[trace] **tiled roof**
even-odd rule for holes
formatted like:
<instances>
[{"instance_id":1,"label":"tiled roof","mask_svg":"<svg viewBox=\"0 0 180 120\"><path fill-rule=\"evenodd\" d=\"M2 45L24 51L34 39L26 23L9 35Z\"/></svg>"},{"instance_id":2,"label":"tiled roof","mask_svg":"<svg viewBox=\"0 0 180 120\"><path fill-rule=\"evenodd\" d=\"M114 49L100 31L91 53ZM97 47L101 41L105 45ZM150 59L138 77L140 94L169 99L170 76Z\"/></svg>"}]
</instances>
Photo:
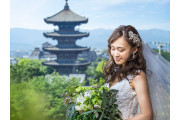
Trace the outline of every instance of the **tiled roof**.
<instances>
[{"instance_id":1,"label":"tiled roof","mask_svg":"<svg viewBox=\"0 0 180 120\"><path fill-rule=\"evenodd\" d=\"M47 37L86 37L90 35L87 33L71 34L63 34L56 32L52 32L50 33L45 33L43 34Z\"/></svg>"},{"instance_id":2,"label":"tiled roof","mask_svg":"<svg viewBox=\"0 0 180 120\"><path fill-rule=\"evenodd\" d=\"M34 56L39 57L42 55L42 51L40 51L40 49L36 47L32 52L29 57L36 57Z\"/></svg>"},{"instance_id":3,"label":"tiled roof","mask_svg":"<svg viewBox=\"0 0 180 120\"><path fill-rule=\"evenodd\" d=\"M65 59L63 60L62 58L61 60L57 60L45 62L43 63L44 65L55 66L86 66L91 64L92 63L88 61L84 61L69 59Z\"/></svg>"},{"instance_id":4,"label":"tiled roof","mask_svg":"<svg viewBox=\"0 0 180 120\"><path fill-rule=\"evenodd\" d=\"M69 9L63 9L63 10L54 15L50 17L48 17L44 19L45 21L45 22L50 23L54 23L57 22L55 23L70 22L76 22L87 23L88 22L88 18L83 17L75 13Z\"/></svg>"},{"instance_id":5,"label":"tiled roof","mask_svg":"<svg viewBox=\"0 0 180 120\"><path fill-rule=\"evenodd\" d=\"M71 52L76 51L87 51L91 48L87 47L73 46L62 46L61 48L56 46L51 46L53 47L43 47L43 50L46 51L73 51Z\"/></svg>"}]
</instances>

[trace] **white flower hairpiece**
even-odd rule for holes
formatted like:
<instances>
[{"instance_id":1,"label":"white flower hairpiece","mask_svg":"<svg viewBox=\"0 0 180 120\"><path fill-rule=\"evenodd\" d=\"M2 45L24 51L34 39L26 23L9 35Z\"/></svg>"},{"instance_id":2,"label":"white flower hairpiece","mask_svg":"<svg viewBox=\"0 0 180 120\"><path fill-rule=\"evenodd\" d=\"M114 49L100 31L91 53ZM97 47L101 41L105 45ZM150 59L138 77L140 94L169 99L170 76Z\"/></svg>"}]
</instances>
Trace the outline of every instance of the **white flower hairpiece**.
<instances>
[{"instance_id":1,"label":"white flower hairpiece","mask_svg":"<svg viewBox=\"0 0 180 120\"><path fill-rule=\"evenodd\" d=\"M132 40L133 44L137 44L138 48L140 45L140 40L137 34L133 33L134 32L130 30L128 33L129 35L129 39Z\"/></svg>"}]
</instances>

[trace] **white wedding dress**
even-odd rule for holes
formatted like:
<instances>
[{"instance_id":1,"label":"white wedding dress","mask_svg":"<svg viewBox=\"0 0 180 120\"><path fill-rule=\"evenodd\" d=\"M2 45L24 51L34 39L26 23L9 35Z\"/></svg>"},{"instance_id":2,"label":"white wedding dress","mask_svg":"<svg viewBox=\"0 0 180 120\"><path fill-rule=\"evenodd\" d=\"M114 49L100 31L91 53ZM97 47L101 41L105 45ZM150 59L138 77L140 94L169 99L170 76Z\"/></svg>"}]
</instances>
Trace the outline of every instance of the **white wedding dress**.
<instances>
[{"instance_id":1,"label":"white wedding dress","mask_svg":"<svg viewBox=\"0 0 180 120\"><path fill-rule=\"evenodd\" d=\"M143 42L143 55L146 61L146 75L149 91L153 112L153 120L169 120L170 118L170 65L168 61L160 55L151 49L147 44ZM122 114L122 119L126 119L130 118L134 116L138 113L140 113L139 105L138 104L136 92L131 88L130 83L132 79L132 75L130 75L126 77L130 80L129 82L126 78L121 81L110 87L112 88L109 89L115 89L119 90L118 94L117 99L118 108ZM105 86L109 87L109 83L105 83Z\"/></svg>"},{"instance_id":2,"label":"white wedding dress","mask_svg":"<svg viewBox=\"0 0 180 120\"><path fill-rule=\"evenodd\" d=\"M130 81L126 80L128 79L123 79L122 81L118 82L114 85L110 87L110 89L114 89L118 90L117 99L118 108L121 113L122 113L122 117L123 119L127 119L132 117L135 116L138 111L138 104L136 92L133 90L129 83L132 79L132 75L128 75L130 76L127 76ZM109 87L109 83L106 83L105 86L108 87Z\"/></svg>"}]
</instances>

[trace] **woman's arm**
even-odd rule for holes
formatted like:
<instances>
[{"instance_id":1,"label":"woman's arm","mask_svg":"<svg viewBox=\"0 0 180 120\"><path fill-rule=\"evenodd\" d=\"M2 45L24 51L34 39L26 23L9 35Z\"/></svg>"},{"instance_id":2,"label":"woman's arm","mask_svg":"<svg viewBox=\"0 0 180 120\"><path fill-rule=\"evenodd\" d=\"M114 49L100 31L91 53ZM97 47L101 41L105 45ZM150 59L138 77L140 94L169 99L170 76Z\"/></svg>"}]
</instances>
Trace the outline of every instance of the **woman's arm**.
<instances>
[{"instance_id":1,"label":"woman's arm","mask_svg":"<svg viewBox=\"0 0 180 120\"><path fill-rule=\"evenodd\" d=\"M127 119L124 120L153 120L153 114L151 102L149 95L148 87L146 78L146 74L145 73L141 71L140 74L133 78L133 85L136 92L138 101L140 108L140 114L138 114L131 118Z\"/></svg>"}]
</instances>

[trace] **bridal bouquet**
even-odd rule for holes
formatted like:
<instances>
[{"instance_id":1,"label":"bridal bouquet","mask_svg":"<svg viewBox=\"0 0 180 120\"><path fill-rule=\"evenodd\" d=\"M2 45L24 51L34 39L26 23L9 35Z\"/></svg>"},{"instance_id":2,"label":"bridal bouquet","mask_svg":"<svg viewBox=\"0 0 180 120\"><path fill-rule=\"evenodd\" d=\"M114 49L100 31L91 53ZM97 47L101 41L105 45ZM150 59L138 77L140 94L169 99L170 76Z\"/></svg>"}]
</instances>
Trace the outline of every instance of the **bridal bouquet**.
<instances>
[{"instance_id":1,"label":"bridal bouquet","mask_svg":"<svg viewBox=\"0 0 180 120\"><path fill-rule=\"evenodd\" d=\"M98 85L99 84L95 84L95 85L89 87L81 86L74 86L70 88L68 88L66 93L64 102L67 106L66 115L66 120L118 120L122 120L120 111L117 108L116 100L117 90L111 90L107 87Z\"/></svg>"}]
</instances>

